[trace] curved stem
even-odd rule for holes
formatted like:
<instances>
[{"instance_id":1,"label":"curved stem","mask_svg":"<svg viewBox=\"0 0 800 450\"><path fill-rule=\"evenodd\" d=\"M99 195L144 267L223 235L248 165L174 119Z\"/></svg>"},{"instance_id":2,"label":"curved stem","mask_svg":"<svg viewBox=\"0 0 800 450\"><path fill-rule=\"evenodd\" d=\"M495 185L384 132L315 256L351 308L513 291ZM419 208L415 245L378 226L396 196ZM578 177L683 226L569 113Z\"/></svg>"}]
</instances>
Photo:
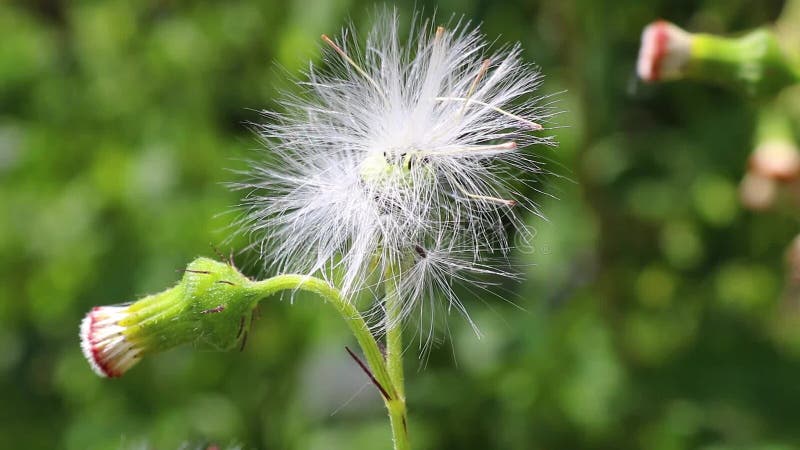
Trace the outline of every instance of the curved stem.
<instances>
[{"instance_id":1,"label":"curved stem","mask_svg":"<svg viewBox=\"0 0 800 450\"><path fill-rule=\"evenodd\" d=\"M299 290L317 294L337 310L353 333L364 354L373 376L388 395L384 400L389 415L395 450L406 450L410 448L408 439L405 397L403 379L402 350L402 329L400 325L400 315L402 306L396 295L394 285L387 282L386 294L387 308L386 323L391 325L386 328L387 349L385 359L375 339L359 311L342 297L341 293L325 281L318 278L302 275L290 274L277 276L261 281L250 282L248 288L259 300L283 290Z\"/></svg>"},{"instance_id":2,"label":"curved stem","mask_svg":"<svg viewBox=\"0 0 800 450\"><path fill-rule=\"evenodd\" d=\"M398 397L387 370L386 365L379 347L363 318L356 308L342 297L340 292L321 279L302 275L290 274L288 275L279 275L265 280L253 282L250 287L260 299L284 290L299 290L314 293L320 296L337 310L350 328L363 352L377 382L387 391L391 398Z\"/></svg>"}]
</instances>

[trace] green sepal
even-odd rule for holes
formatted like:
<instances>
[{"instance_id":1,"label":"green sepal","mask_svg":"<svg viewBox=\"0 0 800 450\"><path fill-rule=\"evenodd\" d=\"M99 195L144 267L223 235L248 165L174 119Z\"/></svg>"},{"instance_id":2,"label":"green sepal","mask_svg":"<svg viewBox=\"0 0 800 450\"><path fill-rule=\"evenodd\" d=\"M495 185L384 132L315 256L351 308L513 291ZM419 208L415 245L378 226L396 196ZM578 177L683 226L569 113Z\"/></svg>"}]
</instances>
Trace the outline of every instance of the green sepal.
<instances>
[{"instance_id":1,"label":"green sepal","mask_svg":"<svg viewBox=\"0 0 800 450\"><path fill-rule=\"evenodd\" d=\"M130 342L140 345L145 353L159 352L184 343L191 342L221 350L226 350L236 347L249 327L253 310L261 295L253 289L251 281L231 265L204 258L197 258L188 265L183 277L177 285L160 293L146 297L130 305L128 309L130 315L119 324L126 327L125 335Z\"/></svg>"}]
</instances>

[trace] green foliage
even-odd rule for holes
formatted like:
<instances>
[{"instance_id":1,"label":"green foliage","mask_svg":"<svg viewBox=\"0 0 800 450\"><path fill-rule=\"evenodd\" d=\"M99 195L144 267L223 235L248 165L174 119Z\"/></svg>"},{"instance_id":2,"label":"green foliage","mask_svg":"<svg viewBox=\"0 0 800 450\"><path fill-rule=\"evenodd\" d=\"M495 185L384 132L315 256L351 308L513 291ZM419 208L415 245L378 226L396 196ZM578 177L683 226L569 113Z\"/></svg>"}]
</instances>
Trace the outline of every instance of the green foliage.
<instances>
[{"instance_id":1,"label":"green foliage","mask_svg":"<svg viewBox=\"0 0 800 450\"><path fill-rule=\"evenodd\" d=\"M246 448L315 449L387 449L391 441L380 397L343 349L353 339L338 315L316 301L264 301L244 352L224 353L181 347L148 358L119 380L99 379L82 358L77 337L78 323L91 306L130 301L168 286L189 260L215 252L209 244L244 249L243 238L228 242L237 196L220 184L235 179L258 144L244 123L262 120L253 109L276 108L277 91L292 88L290 78L318 53L318 35L335 33L349 17L364 30L374 4L365 0L183 2L177 1L66 1L0 2L0 390L0 440L4 447L32 449L179 448L236 445ZM548 170L562 177L544 177L540 189L558 199L536 193L549 220L529 218L533 240L518 243L525 282L500 287L501 297L464 291L463 297L485 337L478 339L455 313L449 318L447 340L420 363L407 357L407 393L414 449L789 449L799 442L800 315L796 298L784 294L783 251L797 231L796 216L783 213L751 214L741 209L735 194L753 138L754 106L733 92L692 84L636 85L634 66L641 27L659 16L707 32L755 28L775 18L781 6L779 1L677 2L665 0L571 1L440 1L437 13L444 23L452 12L483 23L488 36L518 41L547 76L542 93L557 94L559 149L537 148ZM249 276L261 275L252 251L237 258ZM415 1L398 6L408 20ZM431 13L434 2L415 2Z\"/></svg>"}]
</instances>

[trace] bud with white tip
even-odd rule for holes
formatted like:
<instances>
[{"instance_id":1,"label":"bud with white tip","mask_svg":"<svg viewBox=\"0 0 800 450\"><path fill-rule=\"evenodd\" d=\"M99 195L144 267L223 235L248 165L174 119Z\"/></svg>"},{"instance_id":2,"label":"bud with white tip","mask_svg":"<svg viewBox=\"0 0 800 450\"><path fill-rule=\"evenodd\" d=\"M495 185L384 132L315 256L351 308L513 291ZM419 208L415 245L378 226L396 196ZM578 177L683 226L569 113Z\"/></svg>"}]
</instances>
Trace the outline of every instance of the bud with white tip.
<instances>
[{"instance_id":1,"label":"bud with white tip","mask_svg":"<svg viewBox=\"0 0 800 450\"><path fill-rule=\"evenodd\" d=\"M151 295L129 304L94 307L81 322L80 331L81 349L93 371L103 377L113 378L121 376L148 354L157 353L187 342L195 342L222 350L233 348L243 343L252 319L252 312L261 296L254 287L254 283L240 273L230 264L221 263L205 258L198 258L189 265L181 281L173 287L157 294Z\"/></svg>"},{"instance_id":2,"label":"bud with white tip","mask_svg":"<svg viewBox=\"0 0 800 450\"><path fill-rule=\"evenodd\" d=\"M742 90L750 96L769 97L786 87L800 81L800 68L795 55L790 55L785 52L773 30L769 28L758 28L740 36L730 37L704 33L690 33L671 23L661 20L652 23L644 28L637 64L638 77L646 82L653 82L684 79L710 82Z\"/></svg>"},{"instance_id":3,"label":"bud with white tip","mask_svg":"<svg viewBox=\"0 0 800 450\"><path fill-rule=\"evenodd\" d=\"M669 22L661 20L648 25L642 33L641 45L637 63L637 72L642 81L653 82L680 78L690 58L691 52L692 35L679 27Z\"/></svg>"},{"instance_id":4,"label":"bud with white tip","mask_svg":"<svg viewBox=\"0 0 800 450\"><path fill-rule=\"evenodd\" d=\"M749 160L750 170L764 177L778 181L785 182L795 180L800 173L800 154L794 144L783 141L773 141L763 143L756 148Z\"/></svg>"},{"instance_id":5,"label":"bud with white tip","mask_svg":"<svg viewBox=\"0 0 800 450\"><path fill-rule=\"evenodd\" d=\"M129 315L127 306L103 306L95 307L86 315L81 324L80 330L81 346L83 353L94 372L103 377L119 377L139 361L142 348L128 341L124 335L125 327L120 325Z\"/></svg>"}]
</instances>

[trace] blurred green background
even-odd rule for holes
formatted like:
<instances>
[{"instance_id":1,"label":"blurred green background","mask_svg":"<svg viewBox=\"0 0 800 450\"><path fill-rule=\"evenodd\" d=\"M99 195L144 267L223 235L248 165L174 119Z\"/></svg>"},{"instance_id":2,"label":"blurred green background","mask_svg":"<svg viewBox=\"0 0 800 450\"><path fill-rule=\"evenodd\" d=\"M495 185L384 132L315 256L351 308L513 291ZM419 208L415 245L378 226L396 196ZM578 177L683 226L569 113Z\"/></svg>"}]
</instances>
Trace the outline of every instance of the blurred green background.
<instances>
[{"instance_id":1,"label":"blurred green background","mask_svg":"<svg viewBox=\"0 0 800 450\"><path fill-rule=\"evenodd\" d=\"M275 108L278 95L319 51L319 34L334 34L350 19L360 31L368 29L375 5L365 0L208 1L148 0L112 1L18 0L0 4L0 447L19 449L193 448L216 444L269 449L389 449L389 428L380 398L343 350L353 342L337 315L315 301L265 301L245 352L217 353L183 347L147 359L120 380L95 377L81 355L77 335L79 321L90 306L128 301L170 286L195 255L214 255L211 243L225 248L237 195L223 186L259 145L244 122L261 120L256 109ZM541 93L558 93L558 148L534 148L555 175L543 180L541 204L549 220L528 219L537 236L517 254L526 271L524 282L508 285L505 299L464 297L485 338L479 340L457 315L425 365L410 355L407 371L412 443L419 449L800 449L800 308L784 291L784 250L797 231L797 215L785 211L751 214L740 207L736 190L750 150L755 105L734 92L690 83L644 86L637 84L633 70L642 26L659 17L702 31L740 31L774 20L781 1L705 0L560 1L418 0L397 5L408 22L415 6L444 19L455 13L479 21L490 38L519 42L547 76ZM246 273L258 275L258 266L250 263Z\"/></svg>"}]
</instances>

